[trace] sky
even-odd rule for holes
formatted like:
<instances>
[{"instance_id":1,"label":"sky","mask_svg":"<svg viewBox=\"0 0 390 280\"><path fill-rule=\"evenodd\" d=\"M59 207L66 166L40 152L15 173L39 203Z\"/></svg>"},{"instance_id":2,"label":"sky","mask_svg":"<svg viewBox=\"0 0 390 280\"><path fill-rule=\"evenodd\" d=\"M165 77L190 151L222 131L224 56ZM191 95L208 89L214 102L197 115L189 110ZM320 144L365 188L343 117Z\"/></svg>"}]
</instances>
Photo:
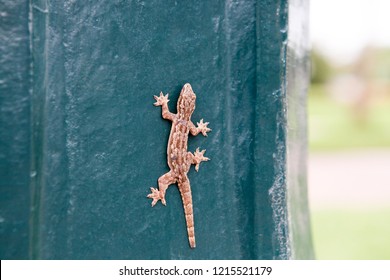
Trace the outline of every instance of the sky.
<instances>
[{"instance_id":1,"label":"sky","mask_svg":"<svg viewBox=\"0 0 390 280\"><path fill-rule=\"evenodd\" d=\"M310 0L310 33L312 46L318 50L337 64L344 64L352 62L359 54L365 46L371 46L390 47L390 0Z\"/></svg>"}]
</instances>

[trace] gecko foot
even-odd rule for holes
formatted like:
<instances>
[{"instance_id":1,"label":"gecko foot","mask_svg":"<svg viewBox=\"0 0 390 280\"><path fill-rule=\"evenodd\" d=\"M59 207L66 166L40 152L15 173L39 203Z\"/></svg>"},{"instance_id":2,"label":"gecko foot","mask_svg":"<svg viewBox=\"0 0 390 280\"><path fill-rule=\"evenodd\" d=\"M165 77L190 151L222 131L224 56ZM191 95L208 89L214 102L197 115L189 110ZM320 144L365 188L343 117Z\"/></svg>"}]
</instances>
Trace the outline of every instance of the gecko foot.
<instances>
[{"instance_id":1,"label":"gecko foot","mask_svg":"<svg viewBox=\"0 0 390 280\"><path fill-rule=\"evenodd\" d=\"M165 97L162 92L160 92L160 96L156 96L156 94L154 97L156 101L154 104L154 106L162 106L163 104L167 104L169 102L168 95L170 94L166 94Z\"/></svg>"},{"instance_id":2,"label":"gecko foot","mask_svg":"<svg viewBox=\"0 0 390 280\"><path fill-rule=\"evenodd\" d=\"M158 201L158 200L162 200L161 201L164 206L166 206L166 202L165 198L158 189L152 187L150 188L152 192L151 194L147 195L148 198L152 198L153 200L151 204L153 208Z\"/></svg>"},{"instance_id":3,"label":"gecko foot","mask_svg":"<svg viewBox=\"0 0 390 280\"><path fill-rule=\"evenodd\" d=\"M207 161L211 159L204 157L204 153L207 151L205 150L200 151L198 147L194 153L193 163L197 165L195 165L195 169L198 173L199 168L199 164L203 161Z\"/></svg>"},{"instance_id":4,"label":"gecko foot","mask_svg":"<svg viewBox=\"0 0 390 280\"><path fill-rule=\"evenodd\" d=\"M200 122L197 122L198 128L197 126L198 130L199 131L204 135L202 136L207 136L207 132L211 131L211 129L206 126L210 123L209 122L205 122L204 124L203 119L201 119Z\"/></svg>"}]
</instances>

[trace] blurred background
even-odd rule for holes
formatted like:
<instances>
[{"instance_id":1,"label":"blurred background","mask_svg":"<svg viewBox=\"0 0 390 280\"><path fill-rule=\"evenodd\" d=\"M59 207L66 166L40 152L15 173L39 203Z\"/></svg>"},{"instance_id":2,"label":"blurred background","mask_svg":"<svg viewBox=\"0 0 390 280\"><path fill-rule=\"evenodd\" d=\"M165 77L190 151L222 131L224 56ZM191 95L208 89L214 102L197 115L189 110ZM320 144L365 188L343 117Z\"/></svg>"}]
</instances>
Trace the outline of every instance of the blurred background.
<instances>
[{"instance_id":1,"label":"blurred background","mask_svg":"<svg viewBox=\"0 0 390 280\"><path fill-rule=\"evenodd\" d=\"M308 99L309 141L309 197L311 212L314 245L317 259L390 259L390 15L390 0L311 0L310 5L310 27L312 47L312 73Z\"/></svg>"}]
</instances>

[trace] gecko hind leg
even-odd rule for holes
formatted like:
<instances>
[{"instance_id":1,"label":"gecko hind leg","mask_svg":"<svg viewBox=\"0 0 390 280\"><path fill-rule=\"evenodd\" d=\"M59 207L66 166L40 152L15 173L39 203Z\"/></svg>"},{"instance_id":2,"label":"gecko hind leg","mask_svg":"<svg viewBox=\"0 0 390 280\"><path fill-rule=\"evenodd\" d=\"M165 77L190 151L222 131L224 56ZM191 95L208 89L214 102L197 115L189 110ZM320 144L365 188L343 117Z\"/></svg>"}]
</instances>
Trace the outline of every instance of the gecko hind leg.
<instances>
[{"instance_id":1,"label":"gecko hind leg","mask_svg":"<svg viewBox=\"0 0 390 280\"><path fill-rule=\"evenodd\" d=\"M152 203L152 207L159 201L157 200L161 200L162 204L166 206L166 202L165 197L166 190L169 186L170 185L176 183L176 179L173 175L171 171L161 176L158 180L159 189L156 189L152 187L150 188L152 193L147 196L149 198L153 199Z\"/></svg>"},{"instance_id":2,"label":"gecko hind leg","mask_svg":"<svg viewBox=\"0 0 390 280\"><path fill-rule=\"evenodd\" d=\"M204 157L205 150L200 151L198 147L192 156L192 154L191 153L192 158L192 162L191 163L195 165L195 169L197 173L199 169L199 164L203 161L207 161L211 159Z\"/></svg>"}]
</instances>

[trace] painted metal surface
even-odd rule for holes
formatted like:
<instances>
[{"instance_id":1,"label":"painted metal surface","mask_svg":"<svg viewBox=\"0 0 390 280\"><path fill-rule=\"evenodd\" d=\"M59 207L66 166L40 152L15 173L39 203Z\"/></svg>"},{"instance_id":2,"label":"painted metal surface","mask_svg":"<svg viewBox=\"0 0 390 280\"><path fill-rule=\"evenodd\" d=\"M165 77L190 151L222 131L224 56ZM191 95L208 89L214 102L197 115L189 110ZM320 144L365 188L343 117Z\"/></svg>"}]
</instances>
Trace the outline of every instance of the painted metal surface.
<instances>
[{"instance_id":1,"label":"painted metal surface","mask_svg":"<svg viewBox=\"0 0 390 280\"><path fill-rule=\"evenodd\" d=\"M1 1L0 6L0 259L23 259L28 258L29 244L30 192L29 186L31 153L30 146L31 135L30 130L31 126L30 115L30 65L31 61L28 24L29 14L29 6L27 1Z\"/></svg>"}]
</instances>

